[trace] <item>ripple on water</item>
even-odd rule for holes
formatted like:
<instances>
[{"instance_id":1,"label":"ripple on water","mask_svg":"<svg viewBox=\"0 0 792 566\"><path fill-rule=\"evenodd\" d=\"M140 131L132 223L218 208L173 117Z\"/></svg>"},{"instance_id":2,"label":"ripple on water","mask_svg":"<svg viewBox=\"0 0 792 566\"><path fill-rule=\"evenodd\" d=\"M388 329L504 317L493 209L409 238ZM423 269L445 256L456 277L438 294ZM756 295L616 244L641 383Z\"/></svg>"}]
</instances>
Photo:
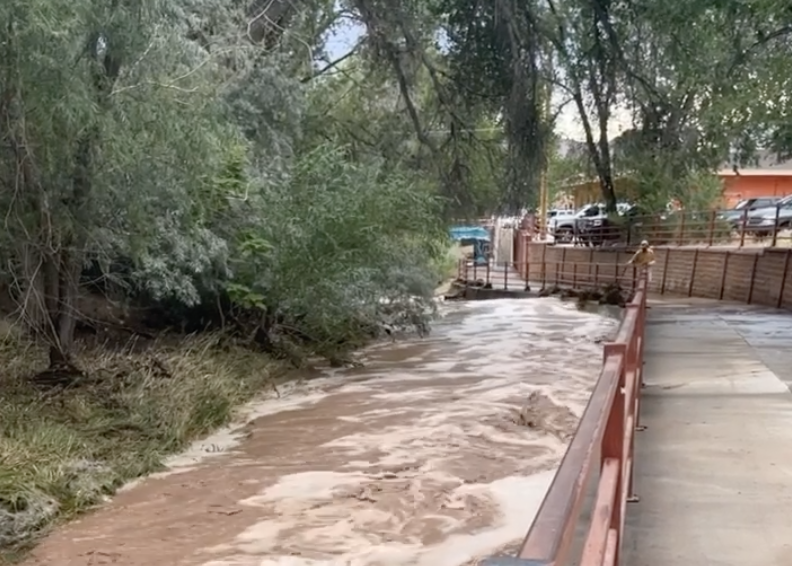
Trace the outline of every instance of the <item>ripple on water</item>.
<instances>
[{"instance_id":1,"label":"ripple on water","mask_svg":"<svg viewBox=\"0 0 792 566\"><path fill-rule=\"evenodd\" d=\"M249 424L219 432L172 461L170 472L119 495L115 501L48 539L35 552L41 564L85 564L86 556L105 556L118 566L145 566L152 563L185 566L402 566L467 566L482 557L510 547L522 537L542 499L597 376L602 348L593 340L615 330L616 320L549 299L446 303L429 339L378 345L366 351L364 368L327 371L321 378L280 388L283 398L262 401L248 407Z\"/></svg>"},{"instance_id":2,"label":"ripple on water","mask_svg":"<svg viewBox=\"0 0 792 566\"><path fill-rule=\"evenodd\" d=\"M364 370L355 370L356 383L337 388L319 404L303 410L321 412L339 394L346 393L332 417L350 425L327 438L317 434L311 454L325 469L307 464L297 471L274 478L261 492L241 502L259 510L261 519L230 543L213 548L212 553L225 556L205 563L209 566L239 564L272 565L460 565L509 544L523 535L545 492L595 380L602 349L593 340L615 329L616 321L551 299L447 304L430 340L403 343L394 349L370 349ZM299 468L305 452L298 451L291 466ZM536 405L523 417L528 398Z\"/></svg>"}]
</instances>

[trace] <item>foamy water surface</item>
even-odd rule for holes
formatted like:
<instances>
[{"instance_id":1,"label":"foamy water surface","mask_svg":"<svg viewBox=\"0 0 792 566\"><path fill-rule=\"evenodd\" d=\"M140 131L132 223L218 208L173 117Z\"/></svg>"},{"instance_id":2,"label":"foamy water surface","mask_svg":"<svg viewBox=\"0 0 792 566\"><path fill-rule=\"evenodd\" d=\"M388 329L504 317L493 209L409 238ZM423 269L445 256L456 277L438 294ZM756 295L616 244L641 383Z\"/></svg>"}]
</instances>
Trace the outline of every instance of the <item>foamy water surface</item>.
<instances>
[{"instance_id":1,"label":"foamy water surface","mask_svg":"<svg viewBox=\"0 0 792 566\"><path fill-rule=\"evenodd\" d=\"M573 305L548 298L445 304L429 338L374 346L364 354L364 368L328 371L324 378L292 386L285 398L262 401L248 408L252 421L238 430L225 430L195 446L193 450L171 461L171 473L148 479L119 496L127 512L117 514L115 529L110 529L111 520L85 521L80 540L125 547L130 557L113 564L145 564L131 557L133 553L158 547L160 563L200 566L306 566L319 564L345 566L461 566L495 553L522 538L544 495L594 384L602 355L599 340L614 331L617 320L601 313L581 312ZM165 536L129 517L136 498L173 531ZM218 506L228 510L220 518L201 515ZM140 541L125 534L136 523ZM184 536L177 535L182 521L189 523ZM165 499L152 503L158 492L166 492Z\"/></svg>"}]
</instances>

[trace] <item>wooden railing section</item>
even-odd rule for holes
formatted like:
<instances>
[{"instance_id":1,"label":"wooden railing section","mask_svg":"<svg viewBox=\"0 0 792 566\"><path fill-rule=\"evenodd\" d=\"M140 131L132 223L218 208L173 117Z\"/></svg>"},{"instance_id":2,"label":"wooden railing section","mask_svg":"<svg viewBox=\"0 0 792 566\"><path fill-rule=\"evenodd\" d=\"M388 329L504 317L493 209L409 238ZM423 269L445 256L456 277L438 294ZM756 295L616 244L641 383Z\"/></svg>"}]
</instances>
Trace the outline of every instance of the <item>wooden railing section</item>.
<instances>
[{"instance_id":1,"label":"wooden railing section","mask_svg":"<svg viewBox=\"0 0 792 566\"><path fill-rule=\"evenodd\" d=\"M605 345L603 362L598 379L578 427L542 504L516 557L493 558L483 562L488 565L537 566L618 566L621 549L627 501L635 500L633 490L634 432L639 429L639 404L641 391L646 303L646 279L642 276L639 280L634 298L626 308L614 342ZM593 504L590 509L584 509L589 499L588 487L593 481ZM577 540L582 527L583 539Z\"/></svg>"}]
</instances>

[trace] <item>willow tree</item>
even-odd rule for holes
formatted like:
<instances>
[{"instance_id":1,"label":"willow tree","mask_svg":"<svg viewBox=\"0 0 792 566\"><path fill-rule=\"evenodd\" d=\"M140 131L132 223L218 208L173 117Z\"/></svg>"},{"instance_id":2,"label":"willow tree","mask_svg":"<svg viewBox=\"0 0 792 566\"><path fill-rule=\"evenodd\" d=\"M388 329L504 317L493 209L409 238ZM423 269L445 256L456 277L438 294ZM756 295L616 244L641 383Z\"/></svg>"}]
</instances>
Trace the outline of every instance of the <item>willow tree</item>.
<instances>
[{"instance_id":1,"label":"willow tree","mask_svg":"<svg viewBox=\"0 0 792 566\"><path fill-rule=\"evenodd\" d=\"M6 221L3 233L3 278L17 307L15 313L49 344L51 365L67 368L79 308L81 271L88 261L107 262L120 256L147 255L152 266L159 263L161 285L178 288L183 284L151 250L182 245L183 235L199 229L190 213L193 191L200 190L218 158L213 150L226 136L211 109L212 83L205 60L183 39L183 26L172 23L177 15L166 2L148 3L144 8L135 2L63 1L6 2L0 7L2 58L0 62L0 201ZM182 261L194 261L193 272L213 262L213 255L222 254L222 246L208 237L183 246ZM49 26L58 21L57 33Z\"/></svg>"},{"instance_id":2,"label":"willow tree","mask_svg":"<svg viewBox=\"0 0 792 566\"><path fill-rule=\"evenodd\" d=\"M540 173L546 161L551 129L545 110L548 74L548 46L538 25L543 9L537 1L496 0L492 2L465 2L457 0L438 0L436 10L443 17L445 31L449 41L449 56L452 82L470 108L483 108L502 117L508 151L504 179L504 191L501 198L501 211L515 214L525 207L533 205L537 201Z\"/></svg>"}]
</instances>

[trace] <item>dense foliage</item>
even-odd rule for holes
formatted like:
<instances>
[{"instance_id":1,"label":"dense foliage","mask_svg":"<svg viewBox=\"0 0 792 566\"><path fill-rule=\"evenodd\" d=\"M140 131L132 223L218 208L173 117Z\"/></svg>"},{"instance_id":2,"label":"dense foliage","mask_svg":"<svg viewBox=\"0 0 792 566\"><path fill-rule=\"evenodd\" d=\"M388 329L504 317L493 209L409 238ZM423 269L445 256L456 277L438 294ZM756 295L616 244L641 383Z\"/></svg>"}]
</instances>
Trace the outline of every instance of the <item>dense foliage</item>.
<instances>
[{"instance_id":1,"label":"dense foliage","mask_svg":"<svg viewBox=\"0 0 792 566\"><path fill-rule=\"evenodd\" d=\"M298 2L215 0L98 1L10 0L0 7L0 140L0 205L3 217L1 279L7 309L53 347L51 363L65 365L77 325L88 318L83 303L86 279L126 305L166 303L172 315L188 318L196 305L251 332L257 342L272 346L278 332L318 344L342 343L375 331L371 326L428 291L436 279L443 220L500 211L514 213L534 204L544 168L553 182L595 175L606 203L616 205L615 177L626 174L638 178L642 201L650 208L662 206L671 198L698 205L709 174L729 159L745 163L761 148L788 153L789 9L781 2L660 2L656 0L496 0L491 2L452 0L302 0ZM575 110L584 134L583 160L559 157L553 126L560 102ZM326 41L351 21L358 36L347 54L330 53ZM632 127L614 140L613 127L618 108L632 115Z\"/></svg>"},{"instance_id":2,"label":"dense foliage","mask_svg":"<svg viewBox=\"0 0 792 566\"><path fill-rule=\"evenodd\" d=\"M277 328L288 328L295 338L322 350L373 333L383 317L383 297L396 302L430 294L438 278L436 258L443 253L438 192L414 170L381 151L360 151L351 136L344 136L322 120L328 95L340 93L340 82L320 77L311 82L313 47L322 29L323 6L311 6L289 18L300 37L283 36L276 26L253 33L245 9L234 2L69 2L42 0L31 2L7 2L0 7L2 60L0 64L0 202L4 219L1 277L10 312L51 345L51 365L68 366L77 324L91 321L85 303L87 273L92 274L91 288L104 291L128 307L158 305L189 319L191 307L217 308L213 315L255 330L257 342L271 348ZM399 107L380 102L384 122ZM281 4L271 3L262 8L270 19Z\"/></svg>"}]
</instances>

